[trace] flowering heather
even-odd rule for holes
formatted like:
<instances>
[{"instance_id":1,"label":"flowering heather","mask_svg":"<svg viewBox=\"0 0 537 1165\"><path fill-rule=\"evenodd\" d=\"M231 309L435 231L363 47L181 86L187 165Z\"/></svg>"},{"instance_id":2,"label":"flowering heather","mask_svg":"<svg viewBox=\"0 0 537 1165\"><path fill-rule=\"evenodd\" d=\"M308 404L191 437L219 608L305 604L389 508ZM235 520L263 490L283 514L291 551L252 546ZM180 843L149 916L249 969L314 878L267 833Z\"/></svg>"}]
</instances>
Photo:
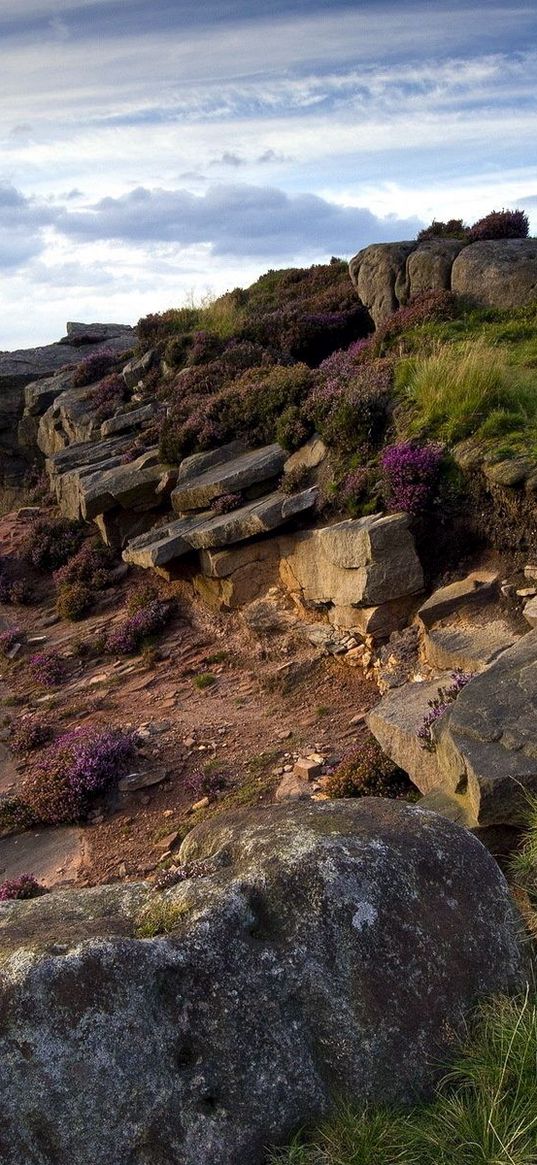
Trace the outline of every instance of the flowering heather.
<instances>
[{"instance_id":1,"label":"flowering heather","mask_svg":"<svg viewBox=\"0 0 537 1165\"><path fill-rule=\"evenodd\" d=\"M470 238L472 242L484 240L522 238L527 238L529 231L529 222L527 214L521 210L504 210L492 212L472 225L470 229Z\"/></svg>"},{"instance_id":2,"label":"flowering heather","mask_svg":"<svg viewBox=\"0 0 537 1165\"><path fill-rule=\"evenodd\" d=\"M348 473L344 479L340 487L338 492L340 500L348 509L352 510L366 497L370 483L370 472L366 467L362 466Z\"/></svg>"},{"instance_id":3,"label":"flowering heather","mask_svg":"<svg viewBox=\"0 0 537 1165\"><path fill-rule=\"evenodd\" d=\"M413 297L408 304L400 308L378 327L372 342L377 353L381 348L383 341L393 338L413 328L426 323L446 321L456 317L458 310L458 299L455 294L447 290L428 291L420 296Z\"/></svg>"},{"instance_id":4,"label":"flowering heather","mask_svg":"<svg viewBox=\"0 0 537 1165\"><path fill-rule=\"evenodd\" d=\"M39 517L31 524L21 549L22 556L28 560L32 566L41 571L52 572L56 570L75 554L84 539L84 531L81 523L64 518L56 517Z\"/></svg>"},{"instance_id":5,"label":"flowering heather","mask_svg":"<svg viewBox=\"0 0 537 1165\"><path fill-rule=\"evenodd\" d=\"M18 719L13 728L10 738L10 746L13 752L23 756L48 744L53 735L52 725L42 717L35 715L28 715Z\"/></svg>"},{"instance_id":6,"label":"flowering heather","mask_svg":"<svg viewBox=\"0 0 537 1165\"><path fill-rule=\"evenodd\" d=\"M32 655L29 660L29 669L32 679L45 688L53 688L61 685L66 680L66 663L64 658L58 653L54 651L43 652Z\"/></svg>"},{"instance_id":7,"label":"flowering heather","mask_svg":"<svg viewBox=\"0 0 537 1165\"><path fill-rule=\"evenodd\" d=\"M78 582L87 583L93 590L100 590L108 584L110 572L113 566L113 556L109 548L86 541L68 561L61 568L54 572L54 582L57 587Z\"/></svg>"},{"instance_id":8,"label":"flowering heather","mask_svg":"<svg viewBox=\"0 0 537 1165\"><path fill-rule=\"evenodd\" d=\"M15 900L26 900L35 898L43 895L48 892L47 888L43 886L30 874L23 874L15 879L7 880L0 884L0 901Z\"/></svg>"},{"instance_id":9,"label":"flowering heather","mask_svg":"<svg viewBox=\"0 0 537 1165\"><path fill-rule=\"evenodd\" d=\"M18 628L12 628L0 633L0 655L1 655L7 658L10 652L17 642L20 642L23 634Z\"/></svg>"},{"instance_id":10,"label":"flowering heather","mask_svg":"<svg viewBox=\"0 0 537 1165\"><path fill-rule=\"evenodd\" d=\"M116 373L112 373L104 377L88 395L88 399L95 411L96 420L102 421L112 416L118 407L128 399L128 392L122 376Z\"/></svg>"},{"instance_id":11,"label":"flowering heather","mask_svg":"<svg viewBox=\"0 0 537 1165\"><path fill-rule=\"evenodd\" d=\"M351 356L348 360L333 363L327 370L328 360L321 368L321 383L312 390L304 408L318 431L330 447L344 454L355 453L360 446L375 446L381 439L386 426L392 383L392 370L390 362L378 360L361 365L359 358Z\"/></svg>"},{"instance_id":12,"label":"flowering heather","mask_svg":"<svg viewBox=\"0 0 537 1165\"><path fill-rule=\"evenodd\" d=\"M243 503L243 499L241 493L229 493L221 495L213 500L211 504L211 508L215 514L224 514L232 511L240 507Z\"/></svg>"},{"instance_id":13,"label":"flowering heather","mask_svg":"<svg viewBox=\"0 0 537 1165\"><path fill-rule=\"evenodd\" d=\"M390 509L395 512L403 511L414 516L422 514L430 502L437 482L444 453L442 446L432 443L421 445L410 440L386 448L381 455L381 465L386 479Z\"/></svg>"},{"instance_id":14,"label":"flowering heather","mask_svg":"<svg viewBox=\"0 0 537 1165\"><path fill-rule=\"evenodd\" d=\"M141 645L144 640L154 635L163 629L171 617L174 604L154 598L145 606L126 618L110 632L105 641L105 649L112 654L127 655L134 653Z\"/></svg>"},{"instance_id":15,"label":"flowering heather","mask_svg":"<svg viewBox=\"0 0 537 1165\"><path fill-rule=\"evenodd\" d=\"M224 347L224 343L220 337L208 331L197 331L193 333L191 345L188 354L188 365L199 365L206 364L220 356Z\"/></svg>"},{"instance_id":16,"label":"flowering heather","mask_svg":"<svg viewBox=\"0 0 537 1165\"><path fill-rule=\"evenodd\" d=\"M82 387L93 383L105 376L109 371L117 359L116 354L110 349L103 348L98 352L93 354L86 358L77 365L73 377L73 387Z\"/></svg>"},{"instance_id":17,"label":"flowering heather","mask_svg":"<svg viewBox=\"0 0 537 1165\"><path fill-rule=\"evenodd\" d=\"M333 798L376 796L394 799L407 799L412 795L413 787L406 774L394 764L392 760L385 755L374 737L370 736L363 743L351 750L348 754L329 776L326 785L326 792Z\"/></svg>"},{"instance_id":18,"label":"flowering heather","mask_svg":"<svg viewBox=\"0 0 537 1165\"><path fill-rule=\"evenodd\" d=\"M462 689L473 677L472 673L465 673L457 671L452 674L452 684L446 688L438 687L438 696L427 702L431 710L424 718L423 722L416 734L422 748L427 751L436 752L436 743L434 731L434 727L443 716L448 708L456 699Z\"/></svg>"},{"instance_id":19,"label":"flowering heather","mask_svg":"<svg viewBox=\"0 0 537 1165\"><path fill-rule=\"evenodd\" d=\"M21 799L37 820L44 824L57 824L81 819L86 815L92 797L109 789L125 771L134 755L134 746L132 734L109 728L88 727L66 733L45 749L31 767L23 785Z\"/></svg>"},{"instance_id":20,"label":"flowering heather","mask_svg":"<svg viewBox=\"0 0 537 1165\"><path fill-rule=\"evenodd\" d=\"M206 796L211 800L215 798L217 794L223 791L229 782L229 774L223 771L205 771L198 769L193 769L186 777L183 783L183 788L186 790L195 802Z\"/></svg>"}]
</instances>

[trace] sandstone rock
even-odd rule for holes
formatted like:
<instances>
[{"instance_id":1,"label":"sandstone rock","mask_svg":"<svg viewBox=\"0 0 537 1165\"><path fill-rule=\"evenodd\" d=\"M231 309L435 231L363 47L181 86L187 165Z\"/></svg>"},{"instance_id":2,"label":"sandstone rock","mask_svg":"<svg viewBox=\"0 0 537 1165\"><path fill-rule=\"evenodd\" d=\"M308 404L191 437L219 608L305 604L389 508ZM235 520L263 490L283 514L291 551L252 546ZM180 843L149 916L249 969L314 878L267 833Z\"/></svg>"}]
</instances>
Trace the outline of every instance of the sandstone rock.
<instances>
[{"instance_id":1,"label":"sandstone rock","mask_svg":"<svg viewBox=\"0 0 537 1165\"><path fill-rule=\"evenodd\" d=\"M350 519L331 526L299 533L282 545L283 558L280 570L282 581L291 592L300 591L307 602L336 607L372 607L422 590L423 576L406 515L400 514L384 516L378 514L355 520Z\"/></svg>"},{"instance_id":2,"label":"sandstone rock","mask_svg":"<svg viewBox=\"0 0 537 1165\"><path fill-rule=\"evenodd\" d=\"M361 303L369 312L376 326L377 326L399 307L401 302L398 293L401 282L406 285L405 267L407 258L416 247L415 241L385 244L375 244L365 248L352 258L349 265L350 277L357 291Z\"/></svg>"},{"instance_id":3,"label":"sandstone rock","mask_svg":"<svg viewBox=\"0 0 537 1165\"><path fill-rule=\"evenodd\" d=\"M121 412L103 422L100 427L100 432L102 439L117 433L136 430L148 422L154 419L158 413L159 409L156 402L150 402L137 409L132 409L128 411Z\"/></svg>"},{"instance_id":4,"label":"sandstone rock","mask_svg":"<svg viewBox=\"0 0 537 1165\"><path fill-rule=\"evenodd\" d=\"M24 391L25 412L28 416L37 417L43 415L60 394L72 388L73 370L69 369L58 372L52 376L26 384Z\"/></svg>"},{"instance_id":5,"label":"sandstone rock","mask_svg":"<svg viewBox=\"0 0 537 1165\"><path fill-rule=\"evenodd\" d=\"M283 1142L298 1127L327 1114L337 1093L352 1093L358 1104L412 1101L432 1084L478 996L522 988L526 975L515 911L502 873L485 849L467 832L435 814L402 804L368 800L297 804L234 814L194 830L181 848L181 859L206 861L215 873L186 881L167 892L164 900L178 910L174 933L141 940L133 937L134 925L151 897L147 888L126 883L1 905L2 954L0 1084L2 1099L0 1154L4 1165L37 1159L48 1165L132 1165L136 1161L179 1161L186 1165L260 1165L269 1144Z\"/></svg>"},{"instance_id":6,"label":"sandstone rock","mask_svg":"<svg viewBox=\"0 0 537 1165\"><path fill-rule=\"evenodd\" d=\"M523 614L526 620L532 628L537 628L537 598L533 598L524 605Z\"/></svg>"},{"instance_id":7,"label":"sandstone rock","mask_svg":"<svg viewBox=\"0 0 537 1165\"><path fill-rule=\"evenodd\" d=\"M213 467L234 459L247 451L247 448L243 441L237 440L206 452L193 454L183 460L178 469L178 480L183 481L200 475Z\"/></svg>"},{"instance_id":8,"label":"sandstone rock","mask_svg":"<svg viewBox=\"0 0 537 1165\"><path fill-rule=\"evenodd\" d=\"M123 350L128 350L129 343L135 343L137 336L137 331L132 326L112 323L92 323L88 324L77 322L68 322L66 326L67 336L58 342L63 345L70 345L76 347L90 344L103 346L113 340L119 340L123 346Z\"/></svg>"},{"instance_id":9,"label":"sandstone rock","mask_svg":"<svg viewBox=\"0 0 537 1165\"><path fill-rule=\"evenodd\" d=\"M431 627L437 622L448 617L455 612L474 608L488 601L497 594L499 577L497 572L485 571L474 571L462 579L438 589L421 605L417 613L418 620L427 628Z\"/></svg>"},{"instance_id":10,"label":"sandstone rock","mask_svg":"<svg viewBox=\"0 0 537 1165\"><path fill-rule=\"evenodd\" d=\"M468 296L488 306L503 308L514 308L524 306L534 297L537 283L537 239L504 239L477 242L461 250L453 264L451 276L451 287L455 293Z\"/></svg>"},{"instance_id":11,"label":"sandstone rock","mask_svg":"<svg viewBox=\"0 0 537 1165\"><path fill-rule=\"evenodd\" d=\"M289 456L285 462L284 467L284 473L287 474L297 469L305 469L310 470L318 467L325 459L327 455L327 448L323 441L318 435L314 435L305 445L301 447Z\"/></svg>"},{"instance_id":12,"label":"sandstone rock","mask_svg":"<svg viewBox=\"0 0 537 1165\"><path fill-rule=\"evenodd\" d=\"M516 824L523 813L526 791L537 792L537 742L536 723L537 687L537 630L532 630L502 654L485 672L475 677L461 692L450 710L443 719L437 749L437 756L446 788L465 789L479 825Z\"/></svg>"},{"instance_id":13,"label":"sandstone rock","mask_svg":"<svg viewBox=\"0 0 537 1165\"><path fill-rule=\"evenodd\" d=\"M451 674L447 673L430 682L409 683L389 691L367 715L367 725L387 755L407 773L420 792L425 793L442 785L443 779L437 755L422 748L417 733L430 709L428 701L437 698L439 686L449 686L452 682Z\"/></svg>"},{"instance_id":14,"label":"sandstone rock","mask_svg":"<svg viewBox=\"0 0 537 1165\"><path fill-rule=\"evenodd\" d=\"M311 797L312 789L307 779L299 774L292 772L285 772L275 792L275 800L277 803L286 802L293 802L307 800Z\"/></svg>"},{"instance_id":15,"label":"sandstone rock","mask_svg":"<svg viewBox=\"0 0 537 1165\"><path fill-rule=\"evenodd\" d=\"M263 448L244 452L237 457L227 460L207 469L203 473L179 482L172 494L172 504L175 512L179 514L194 510L202 510L208 508L212 501L225 494L238 492L258 483L264 483L276 478L282 473L286 455L280 445L274 444Z\"/></svg>"},{"instance_id":16,"label":"sandstone rock","mask_svg":"<svg viewBox=\"0 0 537 1165\"><path fill-rule=\"evenodd\" d=\"M509 647L515 643L518 637L509 625L499 618L483 624L454 624L433 629L425 633L424 642L424 652L426 660L432 668L439 670L459 670L472 673L480 672Z\"/></svg>"},{"instance_id":17,"label":"sandstone rock","mask_svg":"<svg viewBox=\"0 0 537 1165\"><path fill-rule=\"evenodd\" d=\"M462 240L434 238L427 240L420 241L408 257L406 264L406 300L411 299L431 291L449 290L451 286L451 272L453 263L457 256L464 246Z\"/></svg>"},{"instance_id":18,"label":"sandstone rock","mask_svg":"<svg viewBox=\"0 0 537 1165\"><path fill-rule=\"evenodd\" d=\"M129 543L123 555L125 562L147 568L162 566L188 553L193 549L210 549L240 542L277 528L296 515L312 509L317 499L317 489L314 487L289 497L277 491L259 500L254 501L239 509L223 515L211 516L207 514L179 519L169 524L155 529Z\"/></svg>"},{"instance_id":19,"label":"sandstone rock","mask_svg":"<svg viewBox=\"0 0 537 1165\"><path fill-rule=\"evenodd\" d=\"M521 485L531 473L535 471L536 466L534 460L526 457L518 457L491 464L484 464L483 471L486 478L495 484L508 487L513 487Z\"/></svg>"},{"instance_id":20,"label":"sandstone rock","mask_svg":"<svg viewBox=\"0 0 537 1165\"><path fill-rule=\"evenodd\" d=\"M122 371L123 378L128 389L135 388L152 367L155 357L155 352L150 350L139 357L134 358L127 363Z\"/></svg>"}]
</instances>

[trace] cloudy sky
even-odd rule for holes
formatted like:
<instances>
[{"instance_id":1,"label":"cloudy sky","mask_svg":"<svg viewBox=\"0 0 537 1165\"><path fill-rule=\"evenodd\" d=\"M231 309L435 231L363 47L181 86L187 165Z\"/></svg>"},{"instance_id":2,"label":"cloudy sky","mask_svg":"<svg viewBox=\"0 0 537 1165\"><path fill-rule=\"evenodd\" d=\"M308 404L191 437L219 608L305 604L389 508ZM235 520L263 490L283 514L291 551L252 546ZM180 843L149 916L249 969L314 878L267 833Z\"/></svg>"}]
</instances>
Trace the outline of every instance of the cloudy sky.
<instances>
[{"instance_id":1,"label":"cloudy sky","mask_svg":"<svg viewBox=\"0 0 537 1165\"><path fill-rule=\"evenodd\" d=\"M135 321L140 315L248 283L269 268L349 257L368 242L410 237L433 218L462 217L471 222L492 209L521 206L529 212L533 233L537 233L537 7L532 0L215 0L0 0L0 350L57 340L67 319Z\"/></svg>"}]
</instances>

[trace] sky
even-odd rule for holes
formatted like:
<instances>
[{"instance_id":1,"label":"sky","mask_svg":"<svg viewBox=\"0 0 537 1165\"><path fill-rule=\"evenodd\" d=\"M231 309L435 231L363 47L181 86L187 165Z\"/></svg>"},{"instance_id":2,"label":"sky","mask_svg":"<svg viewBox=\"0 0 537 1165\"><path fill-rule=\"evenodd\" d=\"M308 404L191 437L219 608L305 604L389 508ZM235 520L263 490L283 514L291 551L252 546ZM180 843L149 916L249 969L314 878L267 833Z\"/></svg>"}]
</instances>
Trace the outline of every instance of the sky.
<instances>
[{"instance_id":1,"label":"sky","mask_svg":"<svg viewBox=\"0 0 537 1165\"><path fill-rule=\"evenodd\" d=\"M64 334L66 320L134 322L143 314L204 299L253 280L269 269L349 258L368 243L410 238L433 219L462 218L470 224L493 209L523 207L530 216L531 233L537 234L537 6L534 0L412 0L0 0L0 350L50 343Z\"/></svg>"}]
</instances>

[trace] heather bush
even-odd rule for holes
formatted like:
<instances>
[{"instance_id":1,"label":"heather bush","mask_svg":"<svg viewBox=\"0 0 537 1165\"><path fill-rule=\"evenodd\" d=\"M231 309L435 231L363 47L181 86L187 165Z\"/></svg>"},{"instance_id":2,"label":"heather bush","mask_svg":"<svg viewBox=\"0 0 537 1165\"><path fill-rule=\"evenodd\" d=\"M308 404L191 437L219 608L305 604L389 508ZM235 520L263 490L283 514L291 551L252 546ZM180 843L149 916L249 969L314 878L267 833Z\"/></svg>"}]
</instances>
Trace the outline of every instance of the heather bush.
<instances>
[{"instance_id":1,"label":"heather bush","mask_svg":"<svg viewBox=\"0 0 537 1165\"><path fill-rule=\"evenodd\" d=\"M78 821L86 815L93 797L109 790L126 770L135 753L132 734L110 728L88 727L66 733L45 749L30 768L23 784L21 799L37 821L50 825Z\"/></svg>"},{"instance_id":2,"label":"heather bush","mask_svg":"<svg viewBox=\"0 0 537 1165\"><path fill-rule=\"evenodd\" d=\"M118 655L126 655L133 654L145 641L159 632L166 626L173 612L173 603L169 601L162 601L158 599L153 599L144 607L121 621L107 636L105 642L105 650L110 653Z\"/></svg>"},{"instance_id":3,"label":"heather bush","mask_svg":"<svg viewBox=\"0 0 537 1165\"><path fill-rule=\"evenodd\" d=\"M522 210L507 210L503 209L499 211L493 211L472 225L469 232L471 242L477 241L501 239L526 238L529 233L529 222L527 214Z\"/></svg>"},{"instance_id":4,"label":"heather bush","mask_svg":"<svg viewBox=\"0 0 537 1165\"><path fill-rule=\"evenodd\" d=\"M92 354L78 364L73 374L73 387L83 387L99 380L107 374L117 360L117 356L109 349L102 349L101 351Z\"/></svg>"},{"instance_id":5,"label":"heather bush","mask_svg":"<svg viewBox=\"0 0 537 1165\"><path fill-rule=\"evenodd\" d=\"M228 786L230 778L229 773L223 771L213 770L205 771L198 769L193 769L186 777L183 783L183 788L190 796L194 803L207 796L211 801Z\"/></svg>"},{"instance_id":6,"label":"heather bush","mask_svg":"<svg viewBox=\"0 0 537 1165\"><path fill-rule=\"evenodd\" d=\"M340 453L354 453L359 445L373 448L380 443L386 428L392 392L392 368L387 360L361 364L361 347L355 354L351 353L337 363L334 358L320 366L320 384L314 388L306 404L306 412L316 429L330 447Z\"/></svg>"},{"instance_id":7,"label":"heather bush","mask_svg":"<svg viewBox=\"0 0 537 1165\"><path fill-rule=\"evenodd\" d=\"M379 354L385 350L396 339L412 329L427 324L447 322L457 318L461 311L461 300L450 290L437 290L427 292L412 298L409 303L395 311L380 325L369 343L372 350Z\"/></svg>"},{"instance_id":8,"label":"heather bush","mask_svg":"<svg viewBox=\"0 0 537 1165\"><path fill-rule=\"evenodd\" d=\"M58 652L51 650L34 654L29 658L28 666L31 677L35 682L48 689L60 686L66 679L67 674L66 661Z\"/></svg>"},{"instance_id":9,"label":"heather bush","mask_svg":"<svg viewBox=\"0 0 537 1165\"><path fill-rule=\"evenodd\" d=\"M352 306L343 310L314 312L301 310L295 307L280 307L273 312L248 315L243 331L249 338L311 366L316 366L337 349L347 346L351 341L364 334L364 309L355 302Z\"/></svg>"},{"instance_id":10,"label":"heather bush","mask_svg":"<svg viewBox=\"0 0 537 1165\"><path fill-rule=\"evenodd\" d=\"M151 313L139 320L137 326L139 346L143 351L151 347L157 347L175 335L191 332L199 324L200 316L200 309L193 307L184 307L177 309L170 309L161 313Z\"/></svg>"},{"instance_id":11,"label":"heather bush","mask_svg":"<svg viewBox=\"0 0 537 1165\"><path fill-rule=\"evenodd\" d=\"M21 555L36 569L48 573L56 570L67 562L78 550L84 538L84 528L82 523L59 517L39 517L30 524L29 530L21 547Z\"/></svg>"},{"instance_id":12,"label":"heather bush","mask_svg":"<svg viewBox=\"0 0 537 1165\"><path fill-rule=\"evenodd\" d=\"M0 576L0 602L9 605L27 605L31 603L33 598L33 589L29 581L23 578L10 578L8 574L3 573Z\"/></svg>"},{"instance_id":13,"label":"heather bush","mask_svg":"<svg viewBox=\"0 0 537 1165\"><path fill-rule=\"evenodd\" d=\"M372 476L370 468L366 466L360 466L347 473L337 490L338 499L352 517L362 514L364 505L368 499L372 483Z\"/></svg>"},{"instance_id":14,"label":"heather bush","mask_svg":"<svg viewBox=\"0 0 537 1165\"><path fill-rule=\"evenodd\" d=\"M225 343L220 337L209 331L200 330L193 333L191 344L188 351L188 365L204 365L220 357L224 353Z\"/></svg>"},{"instance_id":15,"label":"heather bush","mask_svg":"<svg viewBox=\"0 0 537 1165\"><path fill-rule=\"evenodd\" d=\"M283 448L291 452L301 447L313 435L313 425L304 414L303 409L296 405L289 405L276 420L275 433L275 438Z\"/></svg>"},{"instance_id":16,"label":"heather bush","mask_svg":"<svg viewBox=\"0 0 537 1165\"><path fill-rule=\"evenodd\" d=\"M18 797L0 797L0 836L5 836L26 831L36 823L35 818L29 807Z\"/></svg>"},{"instance_id":17,"label":"heather bush","mask_svg":"<svg viewBox=\"0 0 537 1165\"><path fill-rule=\"evenodd\" d=\"M112 551L107 547L91 540L86 540L80 548L59 570L55 571L53 578L58 589L70 584L79 583L85 584L93 591L102 589L108 585L110 578L110 573L114 565L114 557Z\"/></svg>"},{"instance_id":18,"label":"heather bush","mask_svg":"<svg viewBox=\"0 0 537 1165\"><path fill-rule=\"evenodd\" d=\"M78 582L64 584L60 587L57 598L57 611L61 618L72 621L77 621L83 618L91 609L94 599L94 592L84 583Z\"/></svg>"},{"instance_id":19,"label":"heather bush","mask_svg":"<svg viewBox=\"0 0 537 1165\"><path fill-rule=\"evenodd\" d=\"M41 748L51 740L53 735L53 727L44 717L37 715L25 715L18 719L13 726L10 737L10 748L17 755L24 756Z\"/></svg>"},{"instance_id":20,"label":"heather bush","mask_svg":"<svg viewBox=\"0 0 537 1165\"><path fill-rule=\"evenodd\" d=\"M24 633L18 628L11 628L4 631L0 632L0 655L7 659L15 644L21 642L24 637Z\"/></svg>"},{"instance_id":21,"label":"heather bush","mask_svg":"<svg viewBox=\"0 0 537 1165\"><path fill-rule=\"evenodd\" d=\"M216 514L224 514L240 508L243 503L243 496L239 493L227 493L215 498L211 503L211 509Z\"/></svg>"},{"instance_id":22,"label":"heather bush","mask_svg":"<svg viewBox=\"0 0 537 1165\"><path fill-rule=\"evenodd\" d=\"M392 762L382 751L381 747L373 736L369 736L366 740L351 751L327 778L325 789L329 796L335 798L374 796L407 800L415 791L407 775Z\"/></svg>"},{"instance_id":23,"label":"heather bush","mask_svg":"<svg viewBox=\"0 0 537 1165\"><path fill-rule=\"evenodd\" d=\"M414 516L421 514L426 510L432 499L439 477L444 451L442 447L433 443L420 445L412 441L406 441L386 448L381 455L381 466L385 476L389 509L395 512L403 511Z\"/></svg>"},{"instance_id":24,"label":"heather bush","mask_svg":"<svg viewBox=\"0 0 537 1165\"><path fill-rule=\"evenodd\" d=\"M417 241L423 241L433 238L449 238L458 239L465 242L469 240L469 228L464 224L462 219L452 219L445 222L435 220L427 227L421 230L417 236Z\"/></svg>"},{"instance_id":25,"label":"heather bush","mask_svg":"<svg viewBox=\"0 0 537 1165\"><path fill-rule=\"evenodd\" d=\"M164 352L164 360L167 366L172 369L180 368L185 364L192 337L191 333L183 333L183 334L172 336L165 345Z\"/></svg>"},{"instance_id":26,"label":"heather bush","mask_svg":"<svg viewBox=\"0 0 537 1165\"><path fill-rule=\"evenodd\" d=\"M135 584L130 590L126 599L125 608L128 615L132 616L145 609L148 605L156 600L160 598L160 587L156 580L150 578L146 578Z\"/></svg>"},{"instance_id":27,"label":"heather bush","mask_svg":"<svg viewBox=\"0 0 537 1165\"><path fill-rule=\"evenodd\" d=\"M101 422L111 417L120 406L128 400L129 394L122 376L117 373L112 373L101 380L89 393L87 399L95 411L96 420Z\"/></svg>"},{"instance_id":28,"label":"heather bush","mask_svg":"<svg viewBox=\"0 0 537 1165\"><path fill-rule=\"evenodd\" d=\"M287 495L291 495L299 492L305 489L310 476L310 469L304 465L298 465L287 473L283 474L278 487L281 492Z\"/></svg>"},{"instance_id":29,"label":"heather bush","mask_svg":"<svg viewBox=\"0 0 537 1165\"><path fill-rule=\"evenodd\" d=\"M438 692L436 697L428 701L428 705L431 711L426 714L421 725L416 734L422 748L427 751L436 752L436 740L435 727L448 709L457 698L460 692L473 677L471 673L465 673L461 671L457 671L452 674L452 683L447 687L438 687Z\"/></svg>"},{"instance_id":30,"label":"heather bush","mask_svg":"<svg viewBox=\"0 0 537 1165\"><path fill-rule=\"evenodd\" d=\"M0 901L17 900L26 900L35 898L43 895L48 892L47 888L40 884L33 875L25 873L14 879L6 880L0 884Z\"/></svg>"}]
</instances>

